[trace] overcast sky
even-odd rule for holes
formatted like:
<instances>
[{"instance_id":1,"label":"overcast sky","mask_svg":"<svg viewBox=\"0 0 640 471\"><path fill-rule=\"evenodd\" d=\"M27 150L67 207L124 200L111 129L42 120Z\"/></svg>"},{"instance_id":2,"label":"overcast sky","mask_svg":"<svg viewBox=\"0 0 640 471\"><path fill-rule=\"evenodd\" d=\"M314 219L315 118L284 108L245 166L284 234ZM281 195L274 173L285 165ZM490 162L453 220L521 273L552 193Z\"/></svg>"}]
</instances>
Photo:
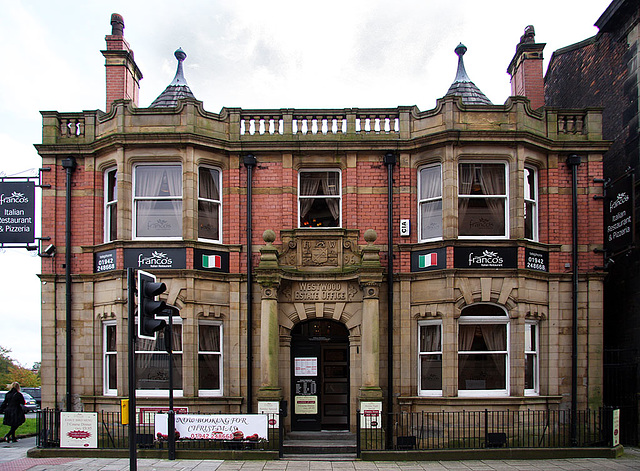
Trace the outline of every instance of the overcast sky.
<instances>
[{"instance_id":1,"label":"overcast sky","mask_svg":"<svg viewBox=\"0 0 640 471\"><path fill-rule=\"evenodd\" d=\"M222 107L263 108L324 108L417 106L422 110L432 109L449 88L455 76L457 60L454 49L461 42L469 48L464 59L468 75L495 105L504 103L510 93L509 75L505 72L526 25L535 25L536 42L545 43L545 70L553 51L597 34L594 24L611 0L540 0L528 2L509 0L365 0L283 1L273 0L211 1L119 0L102 1L0 0L0 173L35 175L41 161L32 145L41 142L41 110L72 112L105 108L104 36L111 33L110 14L121 13L125 23L124 35L134 51L136 61L143 74L139 106L147 107L172 80L177 65L173 53L180 46L187 54L184 73L193 92L208 111L219 112ZM40 360L40 260L23 249L0 249L0 346L11 349L11 357L27 367Z\"/></svg>"}]
</instances>

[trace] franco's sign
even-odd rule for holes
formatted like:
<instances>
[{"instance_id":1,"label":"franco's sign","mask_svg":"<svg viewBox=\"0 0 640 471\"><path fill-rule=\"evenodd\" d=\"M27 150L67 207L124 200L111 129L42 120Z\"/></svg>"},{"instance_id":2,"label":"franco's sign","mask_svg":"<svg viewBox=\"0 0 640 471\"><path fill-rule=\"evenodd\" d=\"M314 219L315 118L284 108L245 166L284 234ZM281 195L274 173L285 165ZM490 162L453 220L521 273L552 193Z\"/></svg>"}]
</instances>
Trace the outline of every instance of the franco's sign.
<instances>
[{"instance_id":1,"label":"franco's sign","mask_svg":"<svg viewBox=\"0 0 640 471\"><path fill-rule=\"evenodd\" d=\"M634 240L634 175L631 173L613 182L610 186L606 188L604 215L605 223L605 247L608 252L613 253L624 251L632 245Z\"/></svg>"},{"instance_id":2,"label":"franco's sign","mask_svg":"<svg viewBox=\"0 0 640 471\"><path fill-rule=\"evenodd\" d=\"M0 182L0 243L33 243L35 239L35 183L30 181L24 182L5 182Z\"/></svg>"},{"instance_id":3,"label":"franco's sign","mask_svg":"<svg viewBox=\"0 0 640 471\"><path fill-rule=\"evenodd\" d=\"M479 268L483 269L498 268L517 268L517 249L514 247L454 247L454 268Z\"/></svg>"},{"instance_id":4,"label":"franco's sign","mask_svg":"<svg viewBox=\"0 0 640 471\"><path fill-rule=\"evenodd\" d=\"M124 263L126 268L145 269L182 269L186 268L186 250L183 248L155 248L151 249L125 249L124 254Z\"/></svg>"}]
</instances>

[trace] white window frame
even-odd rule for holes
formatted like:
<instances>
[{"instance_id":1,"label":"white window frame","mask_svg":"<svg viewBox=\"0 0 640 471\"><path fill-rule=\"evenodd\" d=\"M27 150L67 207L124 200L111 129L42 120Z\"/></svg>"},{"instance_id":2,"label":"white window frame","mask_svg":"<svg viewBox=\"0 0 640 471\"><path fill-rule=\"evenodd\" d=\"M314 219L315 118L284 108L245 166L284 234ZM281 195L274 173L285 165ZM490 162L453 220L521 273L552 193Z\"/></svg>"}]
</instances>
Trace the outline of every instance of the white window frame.
<instances>
[{"instance_id":1,"label":"white window frame","mask_svg":"<svg viewBox=\"0 0 640 471\"><path fill-rule=\"evenodd\" d=\"M540 388L539 363L539 353L540 327L540 323L536 321L525 321L525 375L526 373L526 369L527 355L531 355L534 359L533 372L533 378L534 388L527 389L525 386L525 396L535 396L539 395ZM535 333L532 344L533 350L527 350L528 342L527 336L533 327L535 327Z\"/></svg>"},{"instance_id":2,"label":"white window frame","mask_svg":"<svg viewBox=\"0 0 640 471\"><path fill-rule=\"evenodd\" d=\"M113 224L116 224L116 232L117 230L117 205L118 201L117 190L118 176L116 167L108 168L104 173L104 237L103 239L105 243L115 240L111 238L111 231ZM109 185L110 175L114 175L115 182L114 193L114 199L109 201ZM113 219L110 209L115 206L115 222Z\"/></svg>"},{"instance_id":3,"label":"white window frame","mask_svg":"<svg viewBox=\"0 0 640 471\"><path fill-rule=\"evenodd\" d=\"M431 356L440 355L442 364L444 362L443 355L443 345L444 341L443 332L443 324L441 319L436 320L426 320L418 322L418 337L417 341L418 363L417 367L418 373L417 379L418 385L418 396L442 396L442 388L436 390L422 389L422 373L421 369L423 356ZM420 333L422 326L429 326L431 325L435 325L439 326L440 332L440 350L436 351L422 352L420 342L421 337ZM440 373L441 375L441 381L444 381L443 366Z\"/></svg>"},{"instance_id":4,"label":"white window frame","mask_svg":"<svg viewBox=\"0 0 640 471\"><path fill-rule=\"evenodd\" d=\"M134 166L133 179L132 204L132 211L133 215L132 222L132 235L134 240L182 240L182 232L184 216L184 203L183 199L184 191L184 177L181 181L181 190L180 195L172 195L167 197L157 196L136 196L137 191L136 186L138 169L146 167L179 167L182 176L183 174L183 165L179 162L161 162L163 163L145 164L139 164ZM169 236L165 237L157 235L153 236L138 236L137 220L137 216L138 207L137 203L144 201L180 201L181 210L179 219L181 228L179 236Z\"/></svg>"},{"instance_id":5,"label":"white window frame","mask_svg":"<svg viewBox=\"0 0 640 471\"><path fill-rule=\"evenodd\" d=\"M209 397L222 396L224 387L223 364L223 354L224 350L223 339L223 323L219 321L215 321L199 320L198 325L198 376L200 371L200 355L217 355L219 358L219 389L203 389L199 387L198 395L202 397ZM218 326L219 330L219 352L207 351L200 350L200 327L203 325L214 326Z\"/></svg>"},{"instance_id":6,"label":"white window frame","mask_svg":"<svg viewBox=\"0 0 640 471\"><path fill-rule=\"evenodd\" d=\"M504 230L502 235L467 235L463 236L459 234L460 230L460 226L458 221L458 238L470 240L485 240L489 239L493 240L504 239L508 239L510 234L509 203L509 162L498 160L484 160L480 161L474 160L461 160L458 164L457 198L482 199L500 199L504 201ZM474 195L460 194L460 165L473 165L498 164L503 165L504 169L505 187L505 193L500 195ZM456 202L456 209L459 222L461 216L459 212L459 202Z\"/></svg>"},{"instance_id":7,"label":"white window frame","mask_svg":"<svg viewBox=\"0 0 640 471\"><path fill-rule=\"evenodd\" d=\"M418 219L419 241L425 242L443 239L443 210L442 205L443 199L442 195L443 191L442 164L438 162L433 164L422 166L418 172ZM440 201L441 205L440 216L440 235L436 237L431 237L427 238L422 235L422 205L429 203L436 202ZM437 167L440 169L440 192L439 196L422 199L422 172Z\"/></svg>"},{"instance_id":8,"label":"white window frame","mask_svg":"<svg viewBox=\"0 0 640 471\"><path fill-rule=\"evenodd\" d=\"M223 214L222 209L222 171L219 167L204 165L198 166L198 180L197 184L198 188L198 198L197 225L198 239L211 242L222 243L222 218ZM199 220L200 212L199 205L200 201L210 203L217 204L218 210L218 239L213 239L200 237L199 230ZM200 185L200 171L204 169L209 170L214 170L218 172L218 188L219 200L202 197L200 193L201 190Z\"/></svg>"},{"instance_id":9,"label":"white window frame","mask_svg":"<svg viewBox=\"0 0 640 471\"><path fill-rule=\"evenodd\" d=\"M299 228L310 229L335 229L342 228L342 173L340 169L332 168L302 168L298 170L298 191L297 204L298 208L297 215L297 224ZM338 225L334 227L319 227L301 226L301 199L310 198L312 196L301 196L301 173L320 173L324 172L333 172L338 174L338 195L329 195L331 196L324 195L314 196L312 198L337 199L339 203L339 210Z\"/></svg>"},{"instance_id":10,"label":"white window frame","mask_svg":"<svg viewBox=\"0 0 640 471\"><path fill-rule=\"evenodd\" d=\"M103 336L103 394L106 396L117 396L117 384L115 388L109 388L110 385L109 380L109 365L110 361L114 361L116 370L116 383L118 379L117 374L117 324L115 320L111 320L102 322ZM108 346L108 336L107 332L109 328L115 329L116 341L116 350L112 351L107 350Z\"/></svg>"},{"instance_id":11,"label":"white window frame","mask_svg":"<svg viewBox=\"0 0 640 471\"><path fill-rule=\"evenodd\" d=\"M527 237L526 232L526 224L525 227L525 238L535 241L538 241L539 234L538 213L538 195L539 197L538 188L539 187L538 180L538 172L536 168L530 165L526 165L524 173L524 200L525 216L526 214L526 207L528 202L533 208L531 217L532 231L531 237ZM528 184L527 183L527 171L531 172L533 176L533 199L530 198L527 191Z\"/></svg>"},{"instance_id":12,"label":"white window frame","mask_svg":"<svg viewBox=\"0 0 640 471\"><path fill-rule=\"evenodd\" d=\"M178 316L174 316L172 321L173 325L181 325L181 350L173 350L173 355L180 355L182 359L182 371L180 371L184 388L184 357L183 353L184 345L184 332L182 319ZM136 397L169 397L169 389L156 390L146 389L139 389L136 384ZM136 362L140 355L157 354L163 354L169 356L169 353L162 349L163 350L144 351L140 350L136 350ZM183 388L173 390L174 397L183 397ZM168 323L168 317L162 316L156 316L157 319L164 320ZM137 328L137 317L136 319L136 330ZM136 377L137 382L140 378ZM133 367L137 368L137 364Z\"/></svg>"},{"instance_id":13,"label":"white window frame","mask_svg":"<svg viewBox=\"0 0 640 471\"><path fill-rule=\"evenodd\" d=\"M506 333L506 351L489 351L493 354L505 354L505 389L499 389L458 390L458 397L500 397L509 396L510 392L510 321L507 313L501 306L491 303L478 303L466 307L481 305L488 305L497 307L504 312L504 316L468 316L460 315L458 321L458 325L476 325L480 324L505 325ZM463 351L463 354L472 355L487 354L487 351ZM457 378L459 378L460 369L459 366L459 357L461 353L459 349L459 341L457 341L456 346L458 358L458 373Z\"/></svg>"}]
</instances>

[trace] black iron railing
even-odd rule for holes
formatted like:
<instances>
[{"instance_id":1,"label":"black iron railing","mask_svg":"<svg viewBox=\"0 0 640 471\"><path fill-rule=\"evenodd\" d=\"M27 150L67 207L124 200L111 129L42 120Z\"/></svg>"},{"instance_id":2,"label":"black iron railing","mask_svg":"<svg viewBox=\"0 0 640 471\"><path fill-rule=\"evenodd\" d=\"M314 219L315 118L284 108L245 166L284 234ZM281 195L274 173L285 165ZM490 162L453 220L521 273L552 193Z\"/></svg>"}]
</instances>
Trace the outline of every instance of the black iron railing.
<instances>
[{"instance_id":1,"label":"black iron railing","mask_svg":"<svg viewBox=\"0 0 640 471\"><path fill-rule=\"evenodd\" d=\"M281 444L281 428L270 426L268 430L268 439L256 441L245 440L181 439L176 440L176 450L256 450L279 451ZM102 449L128 449L129 425L122 424L121 412L97 412L98 420L98 427L97 448ZM45 409L37 412L37 427L38 433L35 445L40 448L55 448L60 447L60 410ZM136 440L139 448L160 449L167 449L167 438L155 436L153 415L146 415L136 425ZM282 420L276 421L278 414L267 414L269 423L282 423Z\"/></svg>"},{"instance_id":2,"label":"black iron railing","mask_svg":"<svg viewBox=\"0 0 640 471\"><path fill-rule=\"evenodd\" d=\"M516 448L542 448L612 446L612 411L608 409L578 411L575 418L577 433L575 437L572 436L571 411L557 410L482 411L428 412L403 412L383 415L382 420L378 416L358 413L358 451L388 450L388 438L386 434L390 432L392 449L402 450L472 449L505 447Z\"/></svg>"}]
</instances>

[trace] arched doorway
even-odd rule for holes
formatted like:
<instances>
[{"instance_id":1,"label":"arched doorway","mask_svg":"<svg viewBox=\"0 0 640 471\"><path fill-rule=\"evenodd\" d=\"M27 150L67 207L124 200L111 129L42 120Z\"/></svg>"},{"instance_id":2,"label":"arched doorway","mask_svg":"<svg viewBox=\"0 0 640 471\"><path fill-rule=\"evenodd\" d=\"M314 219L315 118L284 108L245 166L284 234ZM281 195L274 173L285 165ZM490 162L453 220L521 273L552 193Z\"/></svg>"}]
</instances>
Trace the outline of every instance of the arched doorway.
<instances>
[{"instance_id":1,"label":"arched doorway","mask_svg":"<svg viewBox=\"0 0 640 471\"><path fill-rule=\"evenodd\" d=\"M349 430L349 331L342 323L325 319L315 319L297 324L291 331L292 430Z\"/></svg>"}]
</instances>

